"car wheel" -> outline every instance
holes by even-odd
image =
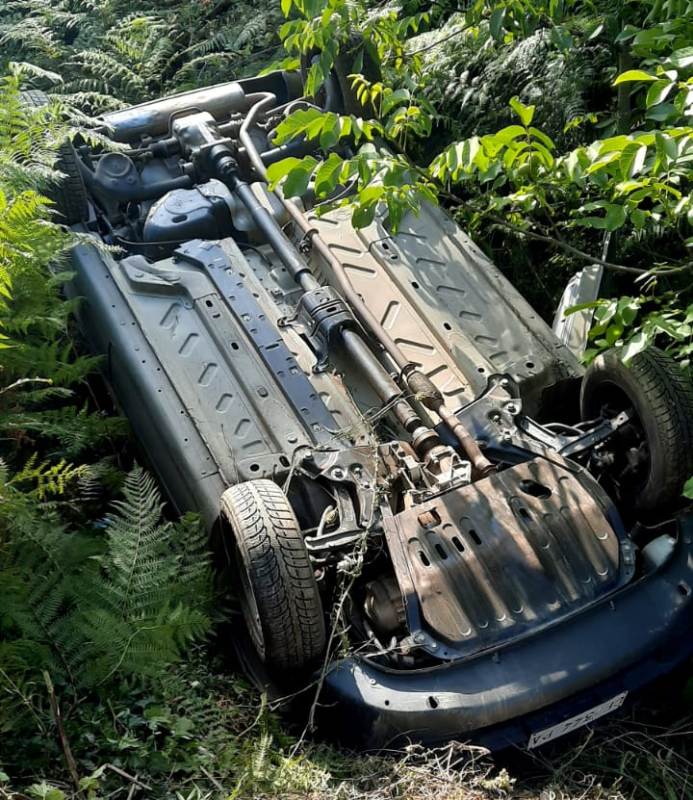
[[[326,636],[322,604],[312,565],[294,513],[284,492],[270,480],[255,480],[236,485],[226,490],[221,499],[222,513],[230,525],[236,544],[242,611],[252,642],[262,660],[273,670],[294,671],[315,661],[323,653]]]
[[[78,159],[71,141],[65,141],[59,146],[55,168],[65,176],[48,190],[47,194],[55,204],[55,209],[60,217],[58,221],[63,224],[72,225],[88,219],[89,209],[88,196],[78,164]],[[31,108],[40,108],[46,106],[50,101],[50,97],[40,90],[29,90],[21,93],[21,99],[24,105]]]
[[[581,386],[581,413],[584,420],[600,417],[613,417],[625,410],[634,411],[634,419],[617,434],[608,473],[618,498],[637,510],[652,510],[679,500],[684,482],[693,474],[693,382],[672,358],[656,347],[638,353],[626,366],[615,349],[599,355],[587,369]]]

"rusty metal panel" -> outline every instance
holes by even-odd
[[[348,209],[337,209],[323,216],[311,215],[311,222],[343,264],[348,277],[369,308],[408,357],[427,374],[453,407],[461,407],[484,389],[489,374],[508,373],[518,382],[527,413],[535,413],[544,388],[563,378],[582,374],[582,368],[575,357],[558,339],[501,272],[440,208],[424,204],[419,215],[406,214],[396,235],[391,235],[379,219],[357,232],[350,223]]]
[[[573,613],[618,586],[629,567],[623,564],[620,541],[607,518],[608,506],[598,487],[583,485],[584,476],[565,462],[537,458],[446,494],[386,519],[386,530],[399,582],[410,606],[414,595],[418,601],[422,627],[458,654],[472,652],[504,641]]]

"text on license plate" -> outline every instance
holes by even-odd
[[[624,691],[608,700],[562,722],[533,733],[528,742],[528,749],[536,748],[548,742],[571,732],[600,718],[622,706],[628,693]]]

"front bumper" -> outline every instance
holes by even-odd
[[[693,655],[693,512],[679,518],[679,537],[671,557],[657,569],[568,620],[520,640],[470,658],[422,670],[394,671],[354,657],[339,661],[326,677],[323,701],[329,728],[360,746],[380,748],[413,740],[433,744],[453,738],[463,738],[496,750],[512,744],[526,744],[532,733],[576,715],[622,691],[634,691],[664,674]]]

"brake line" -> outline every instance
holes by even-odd
[[[423,405],[436,413],[453,434],[480,476],[487,475],[495,468],[482,452],[477,443],[466,428],[446,405],[442,394],[427,376],[403,354],[400,348],[372,313],[353,286],[341,263],[296,203],[289,199],[277,188],[274,192],[290,216],[323,259],[327,262],[338,285],[339,290],[364,325],[379,343],[395,365],[400,376],[409,390],[413,392]],[[242,123],[239,132],[239,139],[246,152],[252,166],[262,180],[267,183],[267,170],[250,134],[250,129],[260,113],[271,108],[276,102],[276,96],[268,91],[252,106]]]

